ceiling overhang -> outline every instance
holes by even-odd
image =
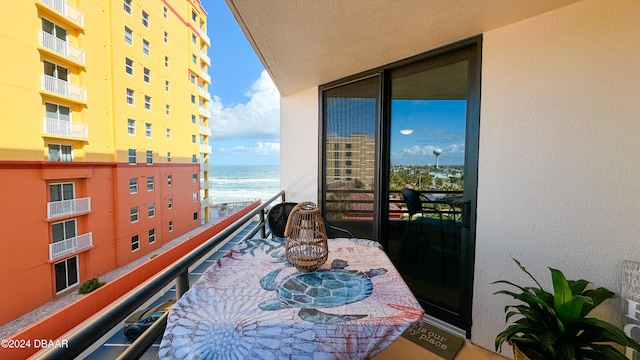
[[[288,95],[364,71],[375,68],[498,28],[577,2],[582,0],[409,0],[272,0],[266,1],[244,0],[225,0],[247,38],[283,96]]]

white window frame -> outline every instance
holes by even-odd
[[[172,129],[168,128],[166,130],[166,136],[167,140],[171,140],[171,130]]]
[[[130,222],[133,223],[137,223],[139,220],[139,207],[135,206],[135,207],[130,208]]]
[[[128,149],[128,163],[131,165],[136,165],[137,163],[137,150],[135,149]]]
[[[171,163],[171,152],[167,152],[167,163]]]
[[[50,102],[45,102],[45,118],[63,121],[71,121],[72,115],[72,111],[70,107]],[[55,107],[55,111],[50,111],[47,107]],[[66,109],[66,114],[61,110],[61,109]]]
[[[138,192],[138,179],[136,178],[130,178],[129,181],[129,193],[132,194],[137,194]]]
[[[57,222],[51,224],[52,236],[52,243],[54,243],[67,240],[78,236],[77,223],[76,219],[68,219],[63,221]],[[57,225],[62,225],[63,238],[55,240],[54,236],[54,232],[53,228]],[[71,226],[72,234],[67,235],[68,233],[67,228]]]
[[[124,39],[125,43],[129,44],[129,45],[133,46],[134,41],[133,38],[133,30],[125,26],[124,31]]]
[[[144,106],[145,110],[150,111],[152,110],[152,100],[151,96],[147,95],[145,95],[144,98]]]
[[[163,11],[163,15],[165,19],[168,19],[168,8],[166,7],[164,7]]]
[[[66,287],[62,288],[61,290],[57,290],[58,286],[57,281],[55,285],[56,289],[56,295],[66,291],[71,288],[78,284],[79,284],[80,277],[79,272],[80,268],[78,256],[74,256],[55,263],[54,266],[54,275],[57,275],[56,268],[58,264],[64,263],[65,271],[65,283]],[[75,261],[76,275],[75,273],[76,282],[71,284],[69,282],[69,264],[68,264],[71,260]],[[57,276],[53,276],[57,280]]]
[[[197,202],[198,200],[198,193],[196,192],[192,194],[192,200],[193,202]]]
[[[167,180],[167,186],[172,186],[172,175],[168,175]]]
[[[169,227],[168,225],[169,231],[170,232],[174,231],[173,230],[173,221],[169,221]]]
[[[146,153],[146,164],[149,165],[153,165],[153,151],[151,150],[147,150]],[[153,177],[152,178],[153,180]]]
[[[155,217],[155,203],[152,203],[148,204],[148,217],[151,218]]]
[[[145,123],[145,135],[147,138],[151,138],[152,136],[152,124],[150,123]]]
[[[144,39],[143,38],[143,42],[142,49],[144,55],[150,56],[150,43],[148,40]]]
[[[192,173],[192,181],[193,183],[197,183],[198,179],[198,174],[194,173],[193,175]]]
[[[167,56],[165,56],[164,60],[164,64],[166,68],[169,68],[169,57]]]
[[[124,11],[129,14],[132,15],[132,7],[131,0],[125,0],[123,1],[124,5]]]
[[[142,22],[142,25],[147,28],[149,28],[149,14],[145,11],[143,9],[141,18]]]
[[[147,187],[147,191],[149,192],[154,191],[155,186],[154,181],[154,177],[147,177],[146,179]]]
[[[62,144],[48,144],[47,149],[48,147],[48,160],[54,162],[73,162],[73,154],[74,150],[72,145]],[[52,154],[52,150],[57,150],[58,158],[53,160]]]
[[[151,83],[150,76],[151,78],[150,72],[152,71],[148,68],[144,67],[143,70],[143,81],[146,83],[150,84]]]
[[[164,31],[163,38],[165,43],[168,44],[169,36],[168,37],[168,32]]]
[[[61,183],[53,183],[49,184],[49,197],[50,201],[60,201],[71,200],[76,199],[75,184],[74,182],[65,182]],[[53,192],[52,189],[54,187],[59,187],[59,193],[61,196],[61,198],[57,200],[54,200],[52,196],[51,196]],[[69,185],[71,185],[71,193],[70,197],[65,196],[65,188],[68,188]]]
[[[127,88],[126,89],[126,101],[128,105],[135,106],[135,92],[133,89]]]
[[[165,80],[165,91],[168,92],[170,91],[170,84],[169,80]]]
[[[134,76],[134,62],[133,60],[126,57],[125,58],[125,72],[130,75],[133,76]]]
[[[153,229],[149,229],[148,235],[148,239],[150,245],[151,244],[155,243],[156,239],[155,228],[151,228]]]
[[[131,246],[132,252],[138,251],[140,248],[140,242],[139,235],[137,234],[131,237]]]
[[[197,121],[195,120],[197,119],[195,114],[193,114],[191,115],[192,121],[192,122],[194,125]]]
[[[170,116],[170,106],[171,105],[167,104],[165,106],[165,114],[168,116]]]
[[[173,207],[173,205],[172,198],[169,198],[168,201],[168,209],[172,209]]]
[[[136,134],[136,120],[134,119],[129,119],[131,118],[127,119],[127,134],[135,136]]]

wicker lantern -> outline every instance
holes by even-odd
[[[286,244],[286,259],[301,272],[310,272],[315,270],[325,263],[328,257],[328,250],[326,229],[324,223],[321,212],[312,202],[303,202],[295,206],[290,213],[285,230]]]

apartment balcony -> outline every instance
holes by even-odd
[[[211,60],[209,56],[203,51],[201,51],[200,54],[201,59],[209,66],[211,66]]]
[[[88,125],[74,122],[48,118],[43,118],[43,134],[50,137],[72,138],[84,140],[88,140]]]
[[[210,39],[208,35],[201,29],[199,29],[199,33],[200,37],[204,40],[208,47],[209,46],[210,48],[211,44]]]
[[[199,114],[204,117],[211,118],[211,112],[209,110],[202,107],[200,107],[199,110]]]
[[[85,52],[81,49],[42,30],[39,33],[39,44],[41,47],[50,51],[64,59],[83,66],[85,65]]]
[[[48,75],[42,73],[41,78],[41,90],[56,96],[60,96],[70,100],[82,103],[86,103],[86,88],[78,85],[73,84],[67,81],[64,81]]]
[[[70,254],[89,248],[93,246],[92,239],[92,232],[81,235],[53,243],[49,245],[49,259],[54,260],[64,256]]]
[[[205,126],[200,126],[199,129],[199,133],[203,135],[211,136],[212,134],[212,132],[210,128]]]
[[[69,216],[77,214],[85,213],[91,211],[91,197],[82,198],[59,201],[51,202],[47,202],[47,219],[57,218],[58,217]]]
[[[202,144],[200,144],[200,152],[203,153],[212,153],[212,149],[210,145]]]
[[[211,198],[206,198],[201,200],[201,206],[203,207],[207,207],[212,205],[213,203],[213,199]]]
[[[201,189],[213,188],[214,185],[212,180],[202,180],[201,179],[200,184]]]
[[[206,81],[206,82],[210,84],[211,82],[211,78],[209,74],[207,74],[205,70],[201,70],[200,73],[201,78]]]
[[[206,90],[202,89],[204,88],[199,88],[199,93],[200,97],[201,97],[209,101],[211,101],[211,97],[210,93]]]
[[[74,7],[64,0],[39,0],[39,3],[44,5],[63,19],[79,28],[84,28],[84,16],[83,12]]]

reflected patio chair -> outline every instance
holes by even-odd
[[[267,222],[271,231],[271,236],[275,238],[285,238],[284,233],[289,215],[293,209],[298,203],[292,202],[284,202],[275,205],[271,208],[267,216]],[[340,237],[355,238],[355,235],[350,230],[330,225],[327,220],[323,216],[323,219],[327,233],[327,238],[335,238]]]

